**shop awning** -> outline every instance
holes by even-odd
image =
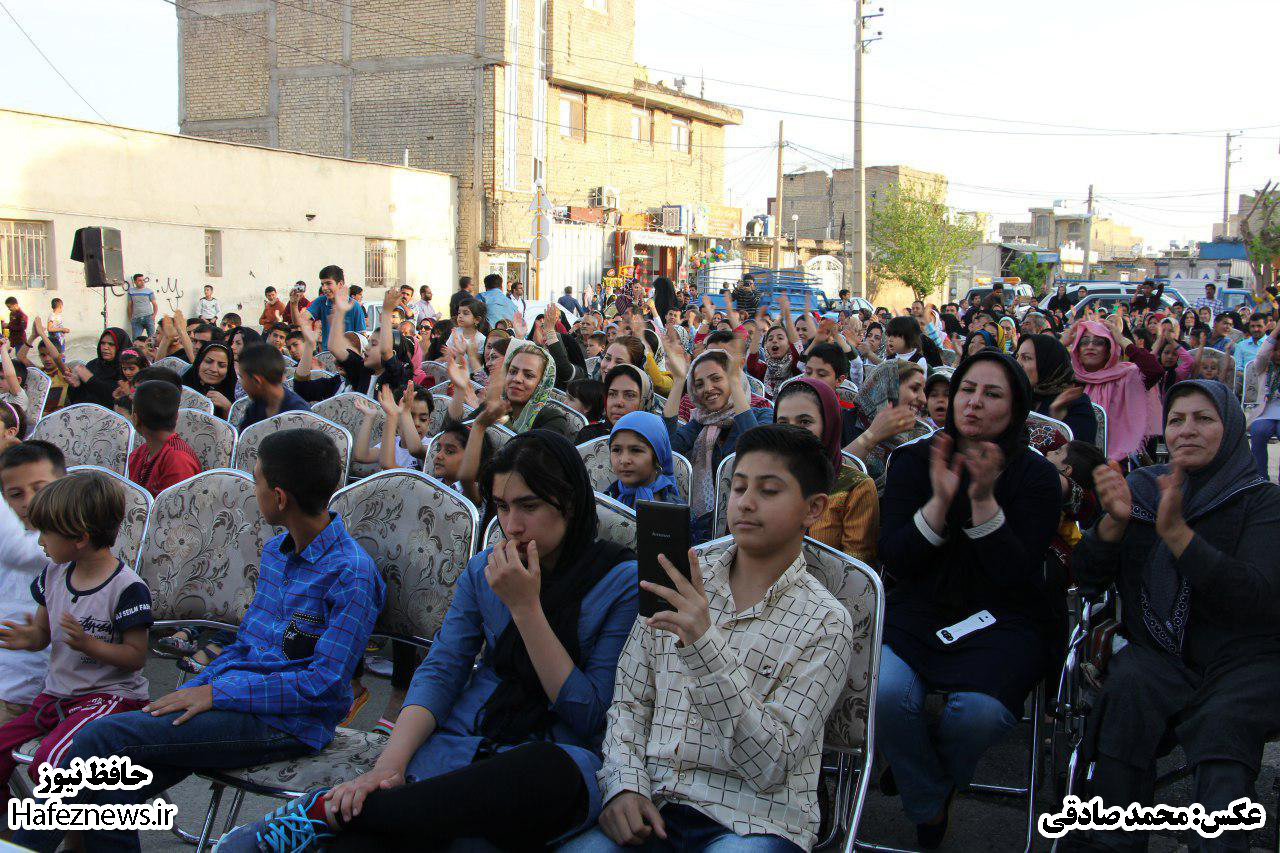
[[[663,232],[631,230],[626,232],[626,240],[628,246],[642,245],[684,248],[687,244],[687,237],[683,235],[669,234]]]

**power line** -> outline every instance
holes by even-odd
[[[1190,138],[1202,138],[1215,137],[1223,132],[1219,129],[1186,131],[1159,131],[1113,130],[1081,128],[1092,132],[1075,133],[1040,131],[1009,131],[993,129],[949,127],[865,120],[863,124],[910,129],[997,135],[1069,137],[1122,137],[1167,136]],[[276,0],[277,4],[359,29],[405,40],[409,42],[439,49],[447,49],[444,45],[409,36],[405,34],[351,21],[283,0]],[[369,8],[337,0],[325,1],[353,11],[369,12],[420,26],[424,24],[433,28],[473,36],[472,31],[435,23],[428,24],[424,21],[386,11],[371,12]],[[751,109],[787,115],[852,123],[853,119],[830,115],[784,110],[760,105],[719,101],[721,105],[744,109]],[[766,90],[789,95],[806,95],[810,97],[827,97],[744,82],[705,77],[701,79],[728,84]],[[513,40],[513,44],[551,53],[561,53],[568,57],[573,56],[568,50]],[[607,57],[578,54],[579,59],[591,59],[634,69],[636,63]],[[486,35],[482,36],[486,41],[506,42],[504,34]],[[537,66],[510,59],[509,65],[537,70]],[[1276,128],[1280,125],[1267,125],[1241,129],[1252,130]],[[585,81],[607,85],[611,82],[582,77]],[[965,116],[963,114],[950,114],[939,111],[920,110],[943,115]],[[331,59],[308,53],[307,54],[331,64]],[[654,69],[666,73],[679,74],[668,69]],[[845,99],[827,98],[829,100],[848,103]],[[983,120],[1001,121],[1005,120],[987,117]],[[682,74],[687,77],[698,77],[692,74]],[[351,66],[338,62],[344,67]]]
[[[0,7],[13,22],[17,28],[49,66],[84,104],[105,124],[110,124],[106,117],[90,103],[86,97],[78,90],[34,40],[4,3],[0,1]]]

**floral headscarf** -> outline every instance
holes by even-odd
[[[540,380],[519,414],[508,426],[514,432],[518,434],[529,430],[537,416],[549,398],[551,390],[555,386],[556,374],[555,363],[547,350],[530,341],[516,342],[513,338],[513,343],[509,346],[503,363],[505,376],[515,356],[521,353],[534,353],[543,359],[544,366]]]

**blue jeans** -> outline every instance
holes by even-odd
[[[668,838],[664,841],[654,836],[639,846],[621,846],[612,841],[598,827],[572,839],[557,849],[561,853],[608,853],[612,851],[639,851],[643,853],[658,853],[662,851],[707,851],[715,853],[792,853],[803,849],[789,840],[775,835],[757,834],[741,836],[693,808],[677,804],[667,804],[660,811]]]
[[[106,803],[139,803],[150,800],[199,769],[230,769],[283,760],[311,754],[314,750],[293,736],[266,725],[255,715],[238,712],[212,710],[196,715],[180,726],[172,725],[179,713],[156,717],[141,711],[119,714],[94,720],[78,732],[65,758],[121,755],[149,769],[153,775],[153,784],[136,791],[87,792],[79,801]],[[141,850],[137,831],[84,831],[87,852]],[[23,831],[16,832],[13,841],[32,850],[56,852],[63,833],[59,831]]]
[[[1017,723],[1014,715],[999,701],[988,695],[975,692],[956,692],[948,694],[940,719],[932,727],[923,709],[928,686],[887,645],[882,648],[875,727],[876,747],[891,765],[907,819],[916,824],[927,823],[940,813],[952,789],[966,787],[971,781],[980,756]]]
[[[135,316],[130,319],[131,333],[131,339],[136,340],[144,330],[150,339],[155,336],[154,314],[149,314],[144,316]]]
[[[1251,449],[1260,474],[1265,479],[1269,478],[1268,457],[1268,443],[1272,437],[1280,438],[1280,420],[1268,419],[1257,419],[1250,424],[1249,430]]]

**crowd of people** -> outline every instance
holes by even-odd
[[[888,589],[875,708],[881,790],[897,796],[924,849],[943,843],[953,796],[970,784],[980,757],[1020,720],[1031,691],[1062,668],[1070,588],[1117,589],[1128,643],[1111,658],[1085,737],[1094,790],[1110,805],[1153,801],[1155,760],[1180,743],[1206,809],[1252,794],[1265,740],[1280,731],[1280,489],[1268,477],[1268,441],[1280,437],[1280,324],[1273,290],[1229,312],[1208,288],[1192,305],[1169,304],[1152,282],[1105,314],[1059,288],[1043,309],[995,290],[960,303],[821,312],[763,291],[748,275],[717,304],[661,278],[609,292],[564,295],[533,313],[520,285],[490,274],[476,293],[466,277],[440,313],[428,288],[388,288],[372,318],[338,266],[323,268],[314,300],[298,281],[285,298],[269,287],[255,328],[205,290],[193,317],[161,313],[142,275],[129,293],[129,329],[107,328],[88,363],[67,362],[61,322],[26,321],[14,300],[0,352],[0,722],[0,776],[14,771],[11,749],[43,736],[30,770],[95,755],[125,755],[154,773],[146,789],[86,794],[98,802],[139,802],[199,770],[241,767],[314,754],[365,704],[365,648],[387,594],[383,577],[327,505],[343,474],[336,444],[317,430],[282,430],[263,440],[253,478],[262,518],[286,531],[265,545],[254,598],[237,632],[185,630],[159,640],[192,676],[174,693],[151,699],[145,677],[151,595],[142,579],[111,553],[125,513],[122,488],[101,473],[68,473],[61,448],[25,437],[33,417],[25,373],[42,369],[53,382],[45,411],[90,402],[128,415],[140,437],[127,475],[154,495],[201,472],[177,425],[185,388],[239,428],[352,391],[364,395],[352,459],[387,470],[420,469],[471,500],[504,536],[460,567],[449,610],[426,655],[393,642],[391,697],[374,730],[386,740],[372,769],[229,832],[219,843],[227,851],[360,850],[479,837],[503,849],[810,850],[828,813],[821,767],[824,725],[846,683],[855,645],[851,615],[806,567],[806,537],[876,568]],[[687,505],[695,546],[728,532],[725,548],[690,552],[688,578],[663,561],[670,586],[638,581],[635,553],[600,538],[591,479],[577,445],[603,439],[613,480],[603,492],[632,509],[642,500]],[[1096,832],[1067,838],[1079,849],[1140,849],[1142,834]],[[138,849],[137,832],[99,829],[84,833],[88,850]],[[14,839],[35,850],[58,850],[58,833],[22,830]],[[722,526],[716,530],[721,463],[732,456]],[[654,617],[637,617],[640,589],[665,602]],[[1207,849],[1247,849],[1243,833],[1223,833]],[[495,450],[496,424],[513,434]]]

